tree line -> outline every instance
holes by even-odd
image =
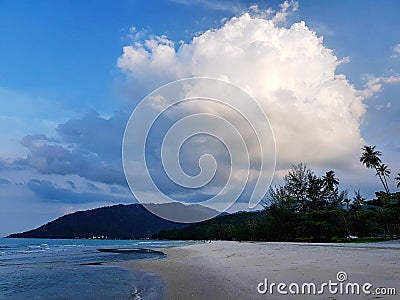
[[[388,182],[390,170],[381,160],[382,153],[373,146],[364,146],[360,160],[367,168],[374,169],[384,189],[375,193],[377,198],[367,201],[361,194],[359,190],[355,191],[353,197],[349,197],[348,191],[339,189],[340,181],[333,170],[329,170],[322,177],[318,176],[303,163],[293,166],[284,177],[282,184],[271,187],[263,203],[264,209],[257,212],[241,212],[223,216],[175,230],[164,230],[153,236],[153,238],[166,239],[182,239],[205,240],[216,239],[233,240],[272,241],[317,241],[321,242],[359,240],[376,240],[400,237],[400,192],[390,193]],[[400,188],[400,172],[395,179],[399,181],[396,188]]]

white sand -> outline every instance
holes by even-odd
[[[164,278],[166,284],[165,299],[322,299],[400,299],[400,243],[376,244],[355,244],[351,245],[325,244],[257,243],[245,243],[222,241],[215,242],[165,249],[161,250],[167,254],[167,258],[148,261],[135,261],[124,263],[124,266],[154,273]],[[339,282],[335,275],[340,271],[347,272],[348,278],[344,283],[357,283],[362,284],[368,282],[374,285],[369,291],[373,292],[375,287],[394,287],[397,291],[397,296],[358,295],[354,296],[335,294],[330,294],[327,287],[323,295],[300,295],[292,296],[279,294],[275,289],[272,295],[268,293],[263,295],[257,292],[257,285],[267,277],[269,282],[289,284],[296,281],[301,287],[301,283],[315,283],[318,290],[323,282]]]

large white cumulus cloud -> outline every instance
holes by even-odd
[[[118,59],[118,65],[137,86],[155,88],[172,80],[193,76],[203,76],[225,79],[243,88],[260,103],[268,116],[274,131],[277,145],[278,168],[284,169],[294,163],[305,162],[314,166],[343,168],[351,164],[357,164],[362,140],[360,133],[360,120],[365,112],[363,97],[346,79],[344,75],[336,73],[336,68],[342,62],[334,54],[332,50],[324,46],[323,39],[307,27],[304,22],[295,23],[288,28],[281,27],[271,20],[246,13],[228,21],[220,28],[206,31],[189,42],[177,46],[165,37],[156,37],[124,47],[123,55]]]

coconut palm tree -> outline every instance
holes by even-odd
[[[329,170],[331,171],[326,172],[326,174],[322,177],[324,185],[328,191],[334,191],[339,184],[339,179],[335,177],[335,173],[333,170]]]
[[[360,162],[366,166],[368,168],[374,168],[376,171],[376,175],[380,178],[381,182],[385,189],[386,192],[387,190],[385,184],[377,168],[380,166],[381,162],[380,156],[382,155],[381,151],[375,150],[375,146],[365,146],[362,148],[363,152],[360,158]]]
[[[384,179],[385,189],[387,193],[389,193],[389,189],[386,178],[387,176],[388,178],[391,172],[387,165],[383,164],[380,164],[376,169],[377,171],[377,175],[379,175]]]
[[[398,181],[397,186],[397,188],[400,188],[400,172],[399,174],[398,172],[397,177],[395,177],[395,181],[396,179]]]

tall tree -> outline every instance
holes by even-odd
[[[297,210],[308,209],[308,205],[307,192],[309,185],[309,181],[308,179],[310,174],[312,173],[310,169],[308,169],[306,165],[302,163],[299,164],[295,166],[292,166],[291,170],[285,175],[283,179],[284,183],[284,187],[287,194],[296,199],[297,206]]]
[[[308,176],[308,180],[307,197],[308,198],[307,205],[310,210],[321,210],[327,208],[328,204],[328,197],[330,193],[326,191],[324,181],[322,178],[317,177],[314,173],[310,173]]]
[[[387,176],[388,178],[391,172],[387,165],[383,164],[381,164],[376,168],[377,171],[377,175],[380,175],[384,180],[384,184],[386,192],[389,193],[389,189],[386,178]]]
[[[363,152],[360,158],[360,162],[366,166],[368,168],[372,168],[376,170],[376,175],[380,178],[381,182],[384,187],[385,191],[387,191],[385,184],[379,172],[378,171],[378,167],[380,166],[381,162],[380,156],[382,155],[381,151],[375,150],[376,146],[365,146],[362,148]]]
[[[351,202],[351,201],[349,197],[344,197],[343,202],[345,205],[348,210]]]
[[[361,195],[360,190],[354,191],[355,193],[355,198],[354,196],[352,207],[356,210],[358,210],[364,202],[366,199]]]
[[[397,186],[397,188],[400,188],[400,173],[396,174],[399,176],[395,177],[395,181],[396,179],[398,181]]]
[[[328,191],[334,191],[336,190],[338,185],[339,185],[339,179],[335,177],[335,172],[332,170],[331,170],[327,172],[326,173],[322,178],[324,183],[324,185]]]
[[[295,212],[298,207],[297,206],[296,199],[287,193],[285,187],[281,186],[276,186],[270,188],[268,196],[266,200],[263,205],[266,209],[269,207],[275,207],[286,210]]]

